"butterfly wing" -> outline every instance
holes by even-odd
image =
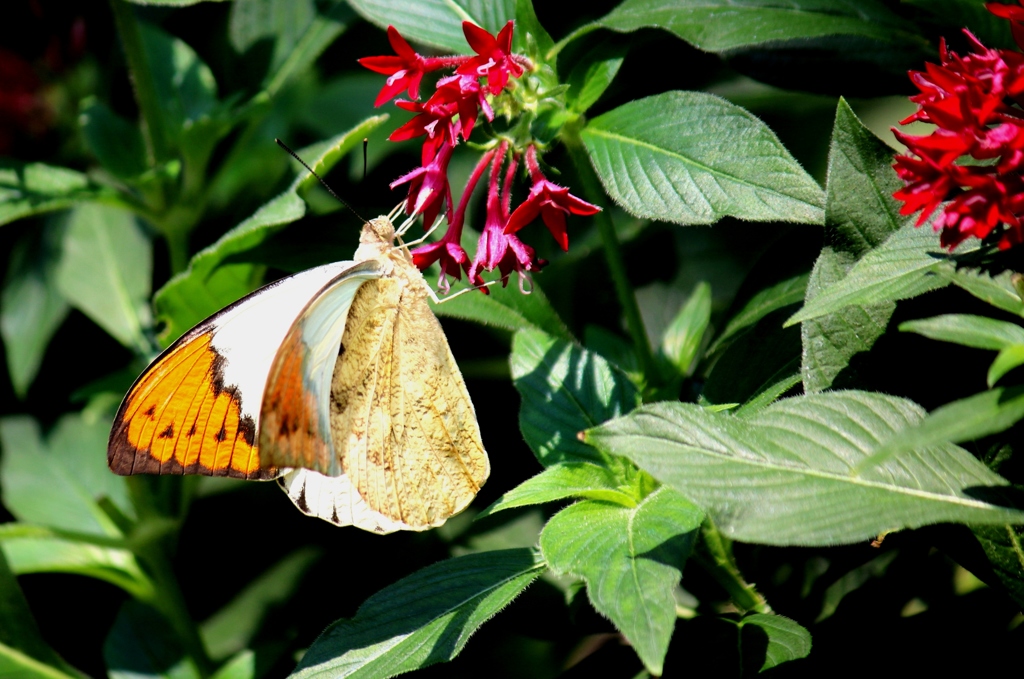
[[[328,282],[357,265],[352,262],[338,262],[309,270],[271,283],[203,321],[172,344],[143,373],[128,392],[115,417],[108,444],[108,464],[112,471],[124,475],[141,473],[225,475],[250,479],[276,478],[278,470],[260,463],[257,444],[262,396],[274,356],[288,330],[306,302]]]
[[[379,534],[386,534],[402,530],[411,530],[411,526],[390,519],[372,510],[353,487],[347,476],[326,476],[309,469],[294,469],[279,477],[278,482],[299,510],[308,515],[322,519],[339,526],[351,525]]]
[[[335,369],[330,401],[333,441],[348,479],[372,512],[417,531],[437,526],[470,504],[490,472],[471,400],[442,330],[425,299],[422,277],[413,266],[401,261],[392,275],[366,283],[358,292],[352,305]]]
[[[351,303],[357,291],[366,281],[380,276],[379,264],[371,259],[352,267],[328,282],[308,301],[288,330],[275,354],[267,379],[261,407],[262,418],[259,443],[263,467],[297,467],[313,469],[330,476],[341,475],[342,469],[330,437],[330,411],[329,404],[331,381]]]

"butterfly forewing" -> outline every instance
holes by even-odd
[[[108,445],[108,464],[113,471],[123,475],[140,473],[225,475],[251,479],[273,478],[279,474],[274,466],[260,463],[257,444],[262,396],[274,355],[305,303],[328,282],[354,266],[354,262],[338,262],[306,271],[270,284],[209,317],[172,344],[141,375],[126,396],[114,420]]]

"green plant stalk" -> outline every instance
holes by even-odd
[[[162,111],[145,50],[134,8],[124,0],[110,0],[111,6],[130,72],[132,81],[142,120],[142,134],[145,139],[151,167],[167,160],[170,156],[170,147]]]
[[[599,230],[606,260],[618,299],[625,316],[627,326],[647,384],[658,383],[656,366],[634,291],[628,279],[619,241],[612,220],[606,211],[602,211],[593,216]],[[569,152],[583,187],[584,194],[594,203],[599,201],[594,197],[602,195],[600,183],[591,166],[579,133],[583,122],[582,117],[566,124],[562,129],[560,136]]]
[[[146,568],[152,581],[154,595],[148,603],[155,607],[168,621],[185,651],[190,656],[203,678],[212,675],[216,666],[209,656],[198,632],[198,628],[188,612],[182,592],[172,569],[166,548],[169,537],[164,530],[158,529],[152,535],[144,537],[133,545],[133,552]],[[139,519],[138,533],[146,534],[146,524],[167,523],[156,508],[156,502],[148,478],[137,476],[127,477],[129,491]]]
[[[734,561],[730,542],[723,536],[708,518],[701,526],[700,541],[692,557],[710,576],[724,588],[738,608],[743,612],[753,611],[758,613],[771,614],[772,609],[762,595],[751,585],[744,580]]]

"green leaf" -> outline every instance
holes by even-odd
[[[9,563],[12,571],[19,575],[34,573],[67,573],[87,576],[102,580],[121,588],[134,597],[141,600],[151,600],[154,595],[152,584],[141,570],[132,553],[126,549],[107,547],[60,535],[55,531],[41,527],[17,523],[0,524],[0,547]]]
[[[696,532],[703,519],[703,512],[668,487],[660,487],[632,508],[590,500],[579,502],[559,512],[548,523],[540,536],[541,551],[553,571],[580,576],[586,580],[588,597],[595,608],[610,619],[635,649],[648,671],[660,676],[676,618],[676,605],[673,592],[681,577],[682,566],[692,550]]]
[[[913,28],[879,3],[872,0],[804,0],[782,3],[772,0],[679,0],[667,2],[656,0],[627,0],[595,24],[620,32],[629,32],[648,27],[662,28],[704,51],[719,52],[744,48],[835,36],[854,36],[870,38],[885,42],[903,42]]]
[[[153,297],[158,316],[168,324],[164,336],[168,343],[200,321],[255,289],[258,285],[259,276],[255,265],[244,263],[223,264],[229,257],[234,258],[258,246],[285,226],[304,216],[306,207],[299,194],[308,189],[316,179],[303,169],[288,189],[261,207],[250,217],[225,234],[217,242],[193,256],[187,270],[174,277]],[[320,153],[306,157],[315,171],[323,175],[376,126],[386,120],[386,115],[369,119],[346,133],[327,141]]]
[[[1005,348],[1001,350],[991,365],[986,378],[988,386],[991,387],[1003,377],[1007,373],[1017,367],[1024,364],[1024,345],[1020,344],[1016,344]]]
[[[378,592],[365,601],[352,619],[335,621],[313,644],[302,658],[293,677],[387,677],[449,660],[460,652],[473,632],[505,606],[542,573],[543,565],[529,549],[511,549],[457,557],[424,568]]]
[[[788,377],[784,377],[773,383],[768,385],[744,402],[742,406],[733,410],[733,414],[738,417],[744,417],[761,410],[777,400],[790,389],[801,383],[801,376],[798,372]]]
[[[200,673],[192,661],[182,649],[172,628],[156,611],[149,607],[134,601],[129,601],[123,605],[105,642],[103,652],[110,679],[138,679],[144,677],[168,679],[200,679]]]
[[[593,449],[576,440],[578,432],[628,412],[639,404],[639,394],[630,380],[601,357],[572,343],[549,336],[538,330],[520,330],[514,337],[510,363],[514,384],[522,399],[519,418],[520,428],[527,443],[544,466],[573,461],[584,462],[602,462],[601,458]]]
[[[48,664],[41,662],[17,649],[0,643],[0,676],[11,679],[80,679],[81,675],[76,673],[72,674],[66,673]]]
[[[488,289],[489,295],[473,291],[447,301],[443,297],[440,304],[430,303],[436,315],[463,319],[512,331],[530,328],[537,329],[566,340],[572,340],[572,335],[550,303],[540,286],[535,284],[529,294],[525,294],[515,285],[504,287],[493,286]]]
[[[806,303],[813,301],[824,291],[840,283],[859,259],[879,246],[901,227],[910,223],[910,219],[899,214],[899,205],[891,194],[903,185],[891,168],[892,150],[863,125],[844,100],[839,99],[830,149],[826,193],[825,246],[814,266],[807,286]],[[831,387],[837,378],[846,383],[855,382],[855,376],[849,366],[854,355],[869,350],[884,331],[896,306],[891,300],[875,304],[847,307],[802,323],[801,331],[803,348],[801,371],[805,390],[811,394]]]
[[[546,503],[569,498],[588,498],[630,507],[637,505],[632,493],[624,491],[622,479],[606,467],[585,463],[567,463],[553,465],[507,492],[477,516],[477,520],[506,509]]]
[[[97,503],[97,497],[106,496],[127,515],[133,514],[124,479],[111,474],[107,468],[105,452],[110,422],[104,418],[70,414],[60,418],[44,445],[36,421],[26,415],[0,419],[0,442],[3,448],[3,457],[0,461],[0,482],[2,486],[4,505],[18,520],[91,535],[121,537],[122,533]]]
[[[316,550],[307,548],[288,555],[250,583],[224,607],[203,623],[199,631],[212,660],[219,661],[240,652],[251,642],[264,618],[270,610],[288,601],[300,584],[301,579],[319,556]]]
[[[799,331],[795,328],[783,328],[782,323],[788,311],[782,310],[764,317],[751,329],[732,341],[711,367],[706,377],[702,398],[706,403],[721,405],[746,403],[776,385],[782,380],[787,380],[799,370],[801,349]]]
[[[73,672],[43,638],[22,591],[1,550],[0,552],[0,676],[67,676],[56,667]]]
[[[643,407],[630,415],[586,432],[586,441],[609,454],[625,456],[658,479],[706,508],[721,532],[737,540],[774,545],[828,545],[858,542],[886,532],[941,522],[988,523],[1024,523],[1024,512],[989,503],[982,498],[998,496],[1007,482],[962,449],[949,443],[903,453],[858,472],[858,465],[898,433],[922,420],[924,412],[908,400],[869,392],[839,391],[780,400],[751,417],[737,418],[725,413],[711,413],[693,404],[661,403]]]
[[[751,328],[768,315],[784,308],[800,302],[804,299],[809,274],[804,273],[788,278],[763,289],[750,298],[738,312],[732,316],[712,345],[708,350],[709,354],[715,352],[735,336],[742,332]]]
[[[58,233],[51,223],[42,228],[26,232],[12,250],[7,275],[0,300],[0,335],[3,339],[9,374],[16,394],[21,398],[25,396],[40,367],[45,351],[52,337],[67,315],[69,307],[57,287],[55,277],[55,266],[59,256]]]
[[[513,36],[513,50],[518,53],[524,53],[539,64],[545,60],[545,56],[554,46],[554,41],[540,23],[534,9],[532,0],[515,0],[515,30]]]
[[[151,288],[152,268],[152,246],[133,215],[125,211],[98,205],[80,205],[69,213],[63,238],[62,253],[56,272],[56,281],[61,293],[70,304],[84,313],[118,341],[142,354],[147,354],[151,347],[144,332],[152,325],[148,302]]]
[[[590,121],[581,133],[588,153],[602,184],[612,199],[632,215],[681,224],[711,224],[726,216],[752,220],[822,223],[823,196],[820,187],[800,166],[766,125],[744,109],[708,93],[672,91],[628,103]]]
[[[83,139],[90,150],[105,169],[115,176],[123,179],[135,177],[148,170],[145,144],[138,125],[119,116],[106,105],[90,96],[81,102],[79,118]]]
[[[126,0],[132,4],[145,5],[168,6],[179,7],[189,6],[205,2],[224,2],[229,0]]]
[[[1000,350],[1018,344],[1024,343],[1024,329],[1018,325],[986,317],[966,314],[948,314],[924,319],[905,322],[899,325],[900,331],[917,333],[933,339],[981,349]]]
[[[179,146],[218,108],[217,84],[212,72],[191,47],[182,41],[145,22],[139,22],[140,32],[157,95],[167,129]],[[189,150],[181,146],[183,152]]]
[[[845,277],[827,286],[805,304],[803,308],[786,321],[787,326],[829,315],[853,305],[867,306],[911,298],[948,284],[941,276],[932,275],[937,271],[952,268],[953,264],[945,254],[938,251],[938,243],[933,232],[927,228],[919,229],[907,224],[894,233],[885,243],[866,254],[852,266]]]
[[[614,79],[624,61],[626,49],[622,48],[612,48],[602,42],[580,57],[566,79],[569,89],[566,96],[570,109],[577,114],[582,114],[595,104]]]
[[[225,663],[219,670],[212,675],[211,679],[257,679],[258,675],[257,670],[257,661],[256,654],[250,650],[245,650],[240,652],[230,660]]]
[[[696,358],[705,332],[710,322],[712,297],[710,284],[701,281],[694,289],[687,301],[667,328],[661,342],[661,353],[683,376],[688,373]]]
[[[411,3],[400,0],[349,0],[349,4],[364,18],[382,28],[392,25],[407,39],[459,54],[467,54],[472,52],[465,39],[462,27],[463,21],[470,21],[496,35],[506,22],[515,18],[515,0],[421,0]]]
[[[947,442],[956,443],[974,440],[1006,430],[1024,417],[1024,387],[1002,388],[987,391],[943,405],[930,413],[927,417],[902,430],[871,455],[860,466],[876,465],[894,456]]]
[[[25,217],[68,208],[80,203],[100,201],[119,203],[119,199],[113,190],[94,184],[85,174],[65,168],[36,163],[23,163],[8,159],[0,159],[0,225],[8,223]]]
[[[1024,607],[1024,547],[1024,526],[994,525],[992,526],[972,526],[972,529],[992,567],[994,574],[1018,605]]]
[[[1006,271],[995,276],[985,271],[960,266],[952,271],[943,269],[936,272],[942,277],[980,299],[1000,309],[1019,316],[1024,316],[1024,301],[1021,297],[1021,293],[1013,283],[1016,272]]]
[[[788,661],[807,657],[811,650],[811,635],[807,630],[792,619],[779,615],[753,614],[745,617],[739,622],[741,654],[743,658],[744,676],[755,674],[766,670]]]
[[[275,41],[269,69],[264,81],[266,94],[273,96],[286,83],[310,67],[319,55],[344,31],[354,18],[354,14],[344,2],[336,2],[323,14],[318,14],[313,0],[238,0],[232,6],[229,22],[229,39],[237,52],[244,52],[260,39],[271,38]]]

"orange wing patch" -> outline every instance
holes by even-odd
[[[223,385],[223,358],[211,345],[211,332],[206,332],[168,350],[141,376],[125,399],[115,419],[108,448],[108,464],[113,471],[122,475],[143,473],[216,475],[253,479],[267,479],[279,475],[275,468],[260,469],[256,438],[256,424],[251,417],[242,415],[240,395],[236,388]]]
[[[261,439],[264,458],[277,460],[279,464],[314,468],[325,472],[329,469],[331,452],[320,433],[319,416],[315,395],[304,387],[304,359],[306,352],[301,339],[301,328],[297,324],[289,332],[277,353],[269,375],[261,409]]]

